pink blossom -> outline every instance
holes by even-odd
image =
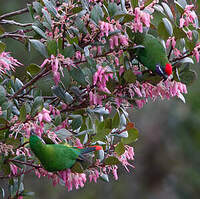
[[[51,122],[51,118],[49,114],[50,114],[50,111],[46,110],[48,109],[43,108],[41,112],[38,114],[38,118],[39,122],[45,121],[46,122]]]
[[[200,43],[198,43],[195,47],[193,51],[193,57],[194,55],[198,64],[199,61],[199,53],[200,47]]]
[[[8,71],[13,70],[11,71],[15,71],[15,67],[18,66],[22,66],[22,64],[18,61],[12,57],[11,57],[9,52],[4,52],[0,53],[0,78],[2,74],[4,74]]]
[[[17,175],[18,171],[18,167],[12,163],[10,163],[10,166],[11,172],[14,176]]]
[[[2,115],[3,114],[2,109],[2,107],[0,107],[0,115]]]
[[[138,7],[136,7],[134,11],[135,19],[134,17],[134,22],[132,24],[133,29],[136,33],[138,31],[142,33],[143,31],[143,23],[146,27],[150,27],[150,21],[151,17],[150,14],[142,10]]]

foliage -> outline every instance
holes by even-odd
[[[14,25],[24,29],[18,29],[14,32],[1,32],[0,39],[10,38],[15,39],[22,43],[31,54],[33,47],[43,56],[43,62],[39,65],[30,62],[29,66],[24,66],[5,51],[6,45],[0,41],[0,150],[1,154],[0,165],[3,174],[0,178],[9,179],[10,191],[10,198],[17,198],[32,195],[32,192],[25,192],[23,184],[23,176],[29,172],[34,171],[37,176],[44,175],[52,179],[54,184],[62,184],[69,189],[83,187],[86,180],[86,174],[92,180],[96,181],[99,177],[108,182],[110,172],[117,181],[117,165],[122,164],[129,172],[129,167],[133,167],[132,163],[134,159],[133,144],[138,138],[138,131],[128,117],[127,108],[139,109],[150,100],[169,98],[176,96],[185,101],[183,93],[187,93],[186,84],[191,84],[197,76],[193,68],[194,62],[199,62],[199,24],[197,14],[200,6],[197,0],[190,4],[184,0],[179,0],[171,4],[159,1],[104,1],[80,0],[68,1],[40,0],[27,5],[27,8],[0,16],[0,23]],[[87,165],[76,164],[71,170],[53,173],[45,171],[38,161],[30,151],[28,142],[31,128],[48,143],[56,144],[65,143],[74,146],[83,147],[93,145],[102,145],[103,149],[97,153],[90,154],[91,164]],[[136,52],[140,45],[135,45],[134,39],[137,32],[141,32],[147,31],[158,39],[164,46],[170,62],[173,66],[173,79],[169,78],[165,81],[157,74],[146,69],[137,59]],[[23,24],[6,18],[27,12],[32,16],[33,21],[27,24]],[[16,78],[15,67],[24,67],[26,77]],[[4,189],[0,192],[4,198]]]

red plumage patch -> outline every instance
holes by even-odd
[[[165,71],[168,76],[172,74],[172,68],[171,64],[167,63],[165,67]]]

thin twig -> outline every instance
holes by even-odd
[[[28,87],[35,83],[37,81],[41,78],[42,78],[44,74],[47,75],[51,72],[51,71],[46,68],[44,70],[39,73],[32,79],[28,82],[15,93],[11,98],[12,100],[14,98],[24,90]]]
[[[0,20],[4,19],[5,18],[13,16],[22,14],[28,12],[28,8],[26,8],[12,12],[4,14],[0,16]]]
[[[23,34],[15,34],[9,33],[5,33],[1,35],[0,34],[0,39],[6,38],[10,37],[14,39],[19,38],[24,38],[22,39],[26,38],[30,38],[29,39],[34,38],[31,36],[27,36]]]
[[[8,161],[11,162],[13,162],[25,165],[30,166],[36,168],[37,169],[42,167],[38,165],[37,165],[27,162],[25,162],[18,160],[9,159]]]
[[[24,24],[17,22],[13,20],[2,20],[1,19],[0,24],[5,24],[14,25],[22,27],[32,26],[32,23],[28,23]]]

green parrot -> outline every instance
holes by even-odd
[[[163,46],[159,40],[153,36],[152,35],[143,33],[144,34],[138,33],[137,34],[136,32],[134,41],[136,45],[141,45],[141,47],[137,48],[136,49],[135,53],[137,56],[138,61],[141,63],[150,70],[158,74],[164,78],[166,80],[172,73],[172,67],[168,60],[168,58],[165,50]]]
[[[72,147],[61,144],[45,144],[43,140],[32,131],[31,130],[31,134],[29,142],[31,150],[36,156],[38,158],[45,169],[50,172],[53,172],[65,170],[72,167],[78,160],[85,160],[84,154],[102,149],[102,147],[100,146],[93,146],[86,148],[82,148]]]

